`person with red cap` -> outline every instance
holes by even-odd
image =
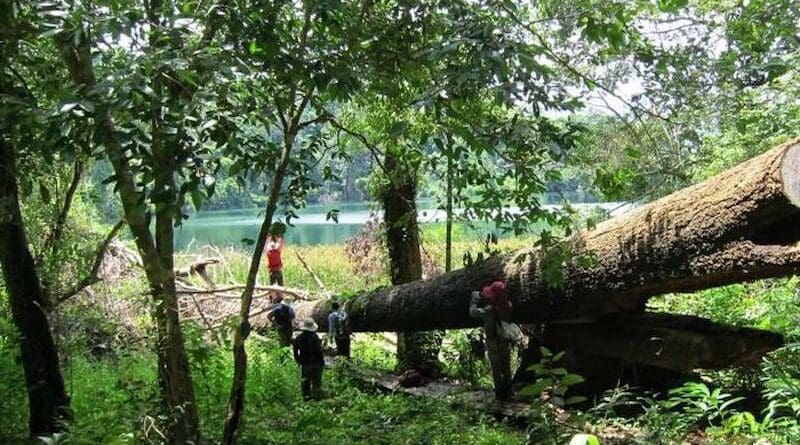
[[[512,396],[511,384],[512,378],[510,360],[510,347],[508,335],[504,329],[504,324],[510,324],[512,304],[508,297],[505,281],[494,281],[479,291],[473,291],[471,295],[469,311],[471,317],[483,320],[487,349],[495,388],[495,395],[498,400],[507,400]]]

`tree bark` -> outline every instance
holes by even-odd
[[[124,149],[117,138],[115,124],[107,104],[100,102],[95,104],[95,141],[104,147],[115,172],[116,184],[123,207],[125,219],[131,231],[140,254],[156,307],[154,311],[157,327],[159,382],[162,392],[163,403],[170,416],[168,440],[175,444],[200,441],[199,421],[191,373],[180,324],[171,255],[167,246],[171,241],[171,235],[164,226],[171,218],[172,210],[164,206],[157,217],[156,238],[151,234],[144,191],[138,188]],[[79,44],[69,35],[60,34],[59,46],[69,71],[82,96],[91,99],[88,92],[96,86],[89,46],[84,35]],[[160,173],[160,182],[168,184],[175,172],[166,166]]]
[[[554,288],[545,279],[540,265],[546,254],[534,248],[503,256],[495,256],[469,267],[451,272],[431,280],[418,281],[361,295],[346,304],[355,331],[410,331],[471,327],[477,324],[468,314],[469,293],[496,279],[507,279],[514,308],[513,319],[518,322],[541,322],[596,316],[609,313],[641,311],[648,298],[671,292],[688,292],[733,283],[794,274],[800,271],[800,249],[793,244],[800,239],[800,140],[794,140],[739,165],[704,182],[672,194],[629,213],[600,224],[593,230],[578,233],[567,240],[576,258],[560,263],[564,286]],[[327,304],[320,302],[299,307],[298,315],[311,316],[324,328]],[[577,258],[591,256],[594,260],[589,264]]]
[[[9,297],[13,320],[20,334],[20,349],[29,402],[29,429],[31,437],[51,434],[63,429],[61,421],[69,418],[69,399],[59,367],[58,354],[51,333],[45,310],[44,294],[29,246],[21,213],[16,178],[15,154],[10,142],[0,133],[0,263]]]
[[[764,354],[781,346],[783,342],[782,336],[776,333],[755,329],[724,326],[699,317],[646,312],[637,314],[610,314],[590,323],[564,323],[547,325],[538,339],[539,343],[554,350],[569,348],[577,351],[644,364],[674,371],[687,372],[701,368],[753,367],[759,365]]]
[[[445,272],[450,272],[452,269],[452,239],[453,217],[453,203],[454,199],[453,194],[454,169],[453,160],[453,152],[448,153],[447,161],[446,184],[446,228],[445,251]],[[452,142],[448,140],[448,144],[452,147]]]
[[[384,163],[389,182],[382,194],[382,199],[385,213],[384,218],[390,270],[390,277],[393,285],[399,285],[420,280],[422,276],[422,263],[416,205],[416,181],[411,172],[393,155],[386,153]],[[398,332],[397,348],[398,371],[416,369],[427,375],[439,374],[440,369],[438,357],[442,336],[439,332]]]
[[[229,398],[227,415],[224,423],[222,443],[226,445],[235,444],[238,431],[244,411],[246,381],[247,377],[247,354],[245,348],[245,342],[251,330],[250,315],[254,291],[262,257],[266,244],[268,234],[272,224],[283,182],[288,169],[292,150],[300,128],[300,121],[314,91],[310,90],[303,97],[297,109],[293,106],[287,124],[284,128],[284,138],[282,152],[271,185],[264,216],[251,260],[246,284],[242,294],[239,317],[239,325],[234,335],[233,351],[234,363],[234,374]]]

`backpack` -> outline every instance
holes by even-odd
[[[343,311],[336,311],[334,313],[337,321],[335,333],[336,337],[343,337],[349,335],[349,331],[348,318],[347,314]]]
[[[276,324],[285,327],[290,326],[293,318],[294,318],[294,313],[293,309],[289,306],[283,303],[282,303],[273,311],[273,318]]]

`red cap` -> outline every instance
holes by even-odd
[[[496,300],[498,297],[502,297],[506,295],[507,291],[506,286],[506,282],[497,280],[491,283],[483,288],[482,293],[483,298],[492,301]]]

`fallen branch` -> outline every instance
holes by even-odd
[[[298,259],[307,272],[312,276],[318,286],[323,292],[326,296],[330,296],[331,294],[317,275],[311,268],[300,254],[299,252],[295,251],[295,254]]]
[[[74,286],[65,292],[56,299],[56,304],[60,304],[76,295],[84,289],[103,280],[99,276],[99,271],[109,246],[121,228],[124,224],[124,219],[120,219],[112,228],[106,236],[96,252],[91,271],[79,282]]]
[[[197,311],[199,316],[202,320],[206,326],[208,330],[212,333],[212,335],[217,345],[221,347],[223,343],[222,341],[205,315],[198,301],[194,294],[192,294],[191,297],[194,305]]]
[[[188,285],[182,282],[177,282],[182,288],[177,290],[177,294],[215,294],[219,295],[229,291],[239,290],[244,289],[245,285],[233,285],[221,288],[209,289],[200,288]],[[288,288],[277,286],[257,286],[253,289],[257,291],[262,291],[266,293],[276,293],[294,296],[296,299],[309,300],[309,293],[304,290],[292,288]],[[234,296],[238,299],[241,296]]]

